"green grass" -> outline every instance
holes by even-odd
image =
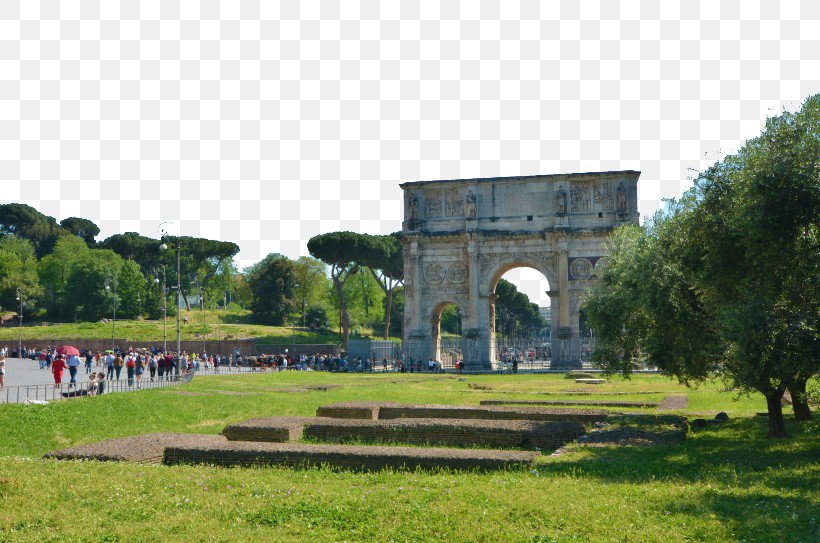
[[[180,396],[169,389],[112,395],[41,406],[0,405],[0,542],[80,541],[358,541],[617,542],[738,541],[761,542],[810,542],[818,541],[820,470],[819,422],[796,424],[788,416],[788,440],[765,439],[766,420],[753,414],[766,408],[762,398],[735,398],[712,382],[692,391],[660,376],[637,376],[630,380],[613,379],[596,392],[623,390],[689,393],[691,406],[683,414],[711,415],[724,410],[733,418],[727,423],[692,432],[683,444],[645,448],[579,447],[562,457],[540,457],[535,470],[477,473],[440,471],[352,473],[324,469],[173,467],[111,463],[41,461],[46,451],[111,437],[158,431],[217,433],[228,423],[255,416],[312,415],[320,404],[351,400],[377,400],[422,403],[477,404],[488,397],[532,397],[538,392],[583,389],[556,376],[470,376],[465,382],[449,376],[408,375],[339,375],[293,372],[232,377],[198,377],[184,389],[204,393],[200,396]],[[341,384],[342,388],[302,393],[276,392],[306,384]],[[220,395],[221,389],[251,393],[243,396]],[[616,396],[624,400],[643,400],[652,395]],[[467,385],[475,383],[491,390],[473,390]]]
[[[189,316],[188,324],[181,323],[181,340],[199,340],[204,338],[211,341],[242,339],[253,339],[261,343],[295,343],[310,344],[339,343],[339,333],[333,329],[313,332],[298,327],[261,325],[252,323],[250,310],[207,310],[203,312],[194,309],[189,312],[183,310],[180,317]],[[112,333],[112,323],[99,322],[60,323],[54,322],[43,323],[38,321],[28,322],[24,321],[22,329],[23,342],[71,339],[87,340],[110,338]],[[117,319],[113,325],[116,338],[135,342],[158,341],[163,339],[163,320],[123,320]],[[8,323],[0,329],[0,342],[19,341],[22,330],[14,323]],[[176,338],[176,316],[167,319],[167,338]],[[375,337],[372,329],[359,327],[360,332]],[[397,342],[400,338],[392,337]]]
[[[260,342],[274,343],[295,341],[299,343],[339,343],[339,334],[332,331],[322,331],[312,332],[296,328],[261,325],[251,323],[249,311],[205,311],[204,314],[192,309],[191,313],[183,311],[181,316],[189,315],[189,323],[181,325],[181,340],[205,339],[209,340],[242,339],[255,339]],[[50,323],[46,326],[36,322],[28,323],[24,322],[22,332],[23,342],[69,339],[87,340],[112,337],[112,326],[111,322]],[[116,338],[131,341],[158,341],[163,339],[163,320],[115,320],[114,331]],[[0,329],[0,341],[19,341],[21,331],[19,327],[8,324]],[[169,317],[167,324],[168,338],[176,338],[176,317]]]

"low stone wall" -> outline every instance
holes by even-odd
[[[564,421],[570,421],[588,423],[592,423],[606,420],[608,413],[603,411],[564,409],[513,408],[495,407],[422,406],[416,406],[396,407],[387,406],[379,408],[379,419],[412,418],[449,418],[472,419],[507,420]]]
[[[319,407],[316,412],[316,417],[326,417],[344,419],[357,419],[374,420],[378,419],[379,408],[379,404],[362,402],[363,403],[349,402],[348,403],[336,404]]]
[[[589,424],[606,420],[609,412],[602,410],[593,410],[550,408],[470,406],[430,405],[409,405],[390,403],[368,402],[346,402],[319,407],[316,414],[322,417],[368,419],[429,418],[444,419],[526,420],[543,421],[578,422]]]
[[[514,449],[555,449],[585,433],[584,425],[576,422],[543,422],[512,420],[397,419],[393,420],[378,420],[282,417],[252,419],[233,424],[225,428],[221,434],[231,441],[292,442],[305,437],[327,442],[401,443],[423,445],[436,445],[452,447],[480,447]]]
[[[316,419],[309,417],[282,417],[280,418],[259,418],[251,419],[230,425],[224,428],[221,434],[231,441],[248,441],[277,442],[284,443],[297,441],[302,438],[305,424]]]
[[[323,422],[309,422],[305,427],[303,435],[317,440],[334,442],[355,441],[371,443],[403,443],[425,445],[439,445],[451,447],[481,447],[511,449],[555,449],[585,433],[581,423],[543,423],[527,421],[497,421],[471,420],[457,421],[445,419],[412,419],[361,421],[336,419]]]
[[[549,406],[587,406],[610,407],[641,408],[656,408],[661,402],[623,401],[605,401],[590,400],[586,401],[578,400],[481,400],[480,405],[494,406],[507,405]]]
[[[442,467],[460,470],[488,470],[531,467],[536,457],[536,452],[432,448],[293,444],[241,442],[207,443],[201,446],[170,446],[165,449],[163,460],[166,465],[197,463],[231,466],[258,466],[277,465],[293,467],[325,466],[355,470],[374,471],[389,468],[395,469],[438,468]]]

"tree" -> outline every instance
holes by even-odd
[[[770,437],[786,436],[780,400],[787,386],[792,388],[797,420],[811,416],[803,393],[806,381],[820,370],[817,341],[820,310],[820,276],[818,272],[820,199],[820,95],[808,99],[799,113],[785,113],[768,121],[763,135],[746,143],[736,155],[727,157],[704,172],[680,202],[673,202],[644,229],[622,228],[616,233],[608,265],[584,306],[597,337],[594,356],[610,371],[630,372],[641,356],[684,381],[701,380],[718,372],[731,388],[762,393],[767,399]]]
[[[117,278],[118,285],[117,294],[120,300],[118,309],[118,313],[124,318],[130,318],[139,317],[146,302],[146,280],[140,270],[139,266],[136,262],[129,260],[125,260],[121,266]]]
[[[817,344],[820,309],[820,113],[820,93],[808,98],[799,112],[786,112],[767,120],[765,131],[758,138],[748,141],[738,153],[712,166],[697,181],[694,190],[698,203],[692,213],[693,231],[704,241],[702,269],[703,296],[717,308],[716,315],[731,346],[726,362],[738,386],[763,392],[770,406],[770,435],[784,435],[782,417],[777,416],[783,391],[790,387],[797,420],[811,418],[805,391],[807,380],[820,371],[820,349]]]
[[[496,287],[495,292],[498,297],[495,303],[495,310],[496,320],[498,324],[497,328],[507,337],[514,337],[531,336],[533,332],[541,329],[547,325],[539,313],[537,304],[530,302],[529,298],[518,290],[513,284],[501,278]]]
[[[122,258],[111,250],[103,249],[96,249],[87,251],[72,269],[67,281],[65,294],[67,307],[73,312],[72,317],[79,320],[88,321],[95,321],[112,314],[115,308],[119,309],[120,302],[119,281],[120,272],[124,262]]]
[[[343,331],[343,342],[345,351],[347,351],[350,325],[350,319],[347,309],[343,289],[347,281],[358,272],[360,266],[355,259],[359,245],[363,242],[361,235],[348,231],[323,234],[313,237],[308,241],[308,249],[312,256],[320,260],[331,267],[331,278],[337,294],[341,316],[341,324]]]
[[[0,307],[19,311],[20,304],[17,298],[21,294],[27,308],[31,309],[42,295],[42,291],[37,272],[37,265],[34,247],[30,241],[11,235],[2,235],[0,239]]]
[[[327,286],[326,266],[322,261],[314,258],[302,256],[294,264],[294,275],[297,283],[296,290],[297,299],[300,305],[300,311],[302,326],[305,327],[307,319],[306,312],[307,307],[316,303],[324,292]],[[324,320],[320,323],[324,326]]]
[[[364,236],[358,247],[357,262],[366,267],[383,291],[386,297],[386,302],[383,339],[389,338],[393,299],[395,290],[403,284],[404,274],[403,248],[401,242],[401,231],[390,235],[378,236]]]
[[[311,327],[313,329],[327,329],[328,317],[327,312],[325,308],[321,306],[312,306],[308,308],[304,318],[307,326]]]
[[[100,232],[99,227],[93,222],[84,218],[74,217],[70,217],[60,221],[60,226],[72,234],[79,237],[86,243],[89,248],[94,246],[96,237]]]
[[[268,255],[265,259],[253,266],[246,273],[249,286],[252,294],[251,309],[253,317],[256,322],[280,326],[284,324],[285,316],[291,312],[294,306],[295,282],[292,261],[279,255]]]
[[[39,263],[39,272],[40,280],[45,292],[45,306],[51,318],[60,318],[69,316],[70,311],[66,304],[66,291],[68,279],[74,267],[79,260],[85,257],[89,250],[85,242],[80,238],[73,236],[63,236],[58,239],[52,252],[41,259]]]
[[[56,222],[54,218],[44,215],[32,207],[25,204],[11,203],[0,205],[0,234],[12,234],[28,240],[33,244],[38,259],[51,252],[60,234],[68,234]]]
[[[628,374],[638,368],[640,362],[647,361],[658,368],[662,373],[676,376],[686,384],[707,379],[718,370],[724,347],[722,340],[716,333],[713,317],[704,305],[683,266],[681,244],[687,243],[680,216],[687,211],[683,205],[670,203],[668,211],[659,213],[645,227],[625,226],[616,229],[610,241],[607,267],[597,273],[597,281],[590,291],[583,305],[590,327],[595,331],[596,339],[593,359],[608,373]]]
[[[460,310],[458,306],[454,304],[450,304],[442,310],[440,318],[440,331],[454,334],[461,335],[462,331],[462,319]]]
[[[350,282],[351,286],[350,293],[352,294],[351,298],[355,299],[359,303],[360,313],[360,320],[369,324],[371,323],[373,318],[378,318],[375,314],[370,313],[376,309],[381,309],[378,303],[382,294],[376,278],[372,275],[368,269],[361,267]]]
[[[133,260],[139,264],[144,275],[149,275],[158,264],[165,264],[169,284],[176,284],[176,249],[180,247],[180,276],[181,294],[188,310],[187,294],[194,283],[207,291],[210,280],[216,275],[222,262],[235,256],[240,248],[234,243],[183,236],[177,237],[166,236],[163,240],[152,239],[133,232],[114,235],[100,242],[99,247],[111,249],[124,259]],[[168,250],[162,252],[159,247],[165,240]]]
[[[252,301],[252,293],[248,285],[247,275],[241,273],[234,276],[234,299],[236,303],[240,305],[243,309],[249,307]]]

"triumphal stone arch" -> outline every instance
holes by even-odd
[[[617,225],[638,223],[637,192],[638,170],[567,174],[409,182],[400,185],[404,192],[404,215],[403,227],[405,291],[404,349],[408,356],[417,359],[439,358],[439,326],[442,309],[453,303],[460,309],[462,321],[462,352],[468,371],[490,371],[495,355],[495,288],[502,275],[514,267],[529,267],[538,270],[549,280],[552,321],[552,366],[567,369],[580,367],[579,313],[583,295],[593,279],[594,270],[606,264],[604,242]]]

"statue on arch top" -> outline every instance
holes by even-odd
[[[409,217],[412,222],[418,220],[418,200],[415,192],[411,190],[409,200]]]
[[[616,208],[618,213],[627,213],[628,209],[627,198],[625,188],[622,181],[620,182],[617,188],[616,195]]]
[[[567,211],[566,197],[566,193],[561,185],[559,186],[556,194],[556,215],[566,215]]]
[[[476,197],[474,193],[470,190],[465,200],[466,204],[466,214],[468,218],[476,218],[477,213],[476,202]]]

